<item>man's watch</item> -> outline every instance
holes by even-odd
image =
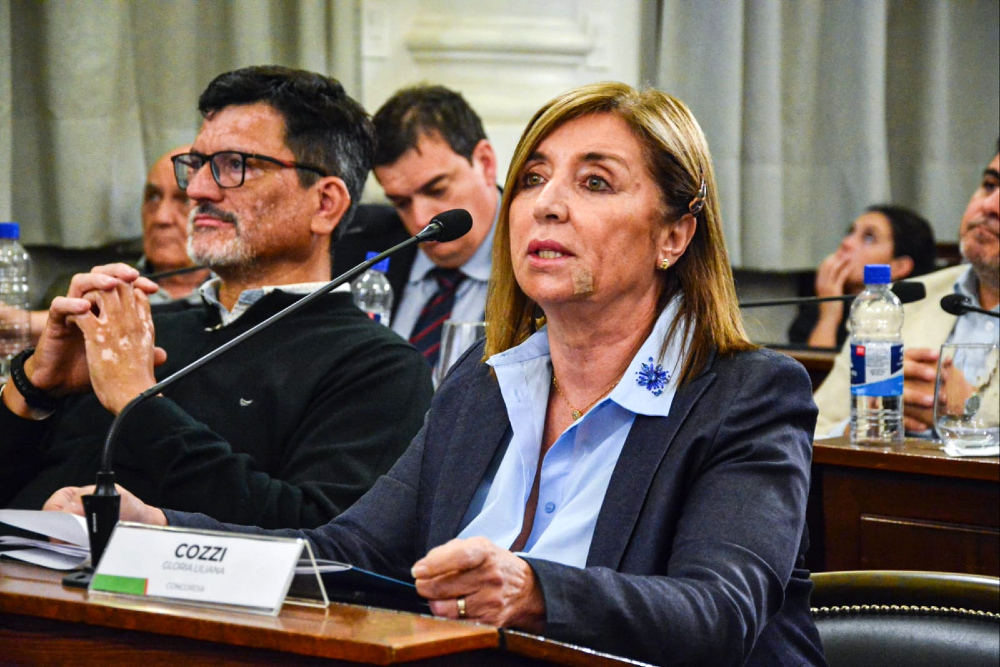
[[[21,395],[27,405],[35,410],[54,411],[58,406],[60,401],[32,384],[25,373],[24,368],[24,362],[35,352],[34,348],[27,348],[11,359],[10,366],[10,379]]]

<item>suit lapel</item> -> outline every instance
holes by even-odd
[[[475,372],[483,374],[464,395],[460,409],[456,411],[455,423],[439,477],[441,484],[434,500],[428,536],[429,548],[442,544],[457,535],[460,523],[487,469],[500,447],[509,443],[511,434],[509,420],[496,380],[489,375],[489,367],[481,363]]]
[[[714,373],[704,372],[680,390],[675,397],[667,418],[657,417],[637,416],[628,435],[612,476],[599,513],[586,566],[602,566],[614,569],[618,568],[647,496],[654,477],[675,436],[694,405],[715,378]]]

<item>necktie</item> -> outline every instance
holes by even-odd
[[[437,281],[438,289],[430,298],[422,310],[414,326],[410,341],[421,353],[432,367],[436,365],[440,350],[442,324],[450,317],[455,301],[456,291],[466,276],[458,269],[435,268],[428,273]]]

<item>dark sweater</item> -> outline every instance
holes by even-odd
[[[351,505],[394,463],[420,427],[432,394],[428,368],[416,350],[389,330],[373,323],[352,305],[348,293],[328,295],[231,350],[133,410],[124,423],[114,457],[116,481],[151,505],[202,512],[221,520],[270,527],[308,527],[321,525]],[[0,405],[0,507],[38,509],[52,493],[63,486],[94,484],[102,442],[112,418],[92,393],[67,399],[52,418],[37,422],[20,419]],[[174,312],[159,312],[154,316],[157,344],[168,351],[168,360],[156,373],[158,380],[221,345],[299,298],[280,291],[267,295],[229,326],[219,327],[218,312],[205,306]]]

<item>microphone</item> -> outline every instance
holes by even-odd
[[[811,304],[834,301],[852,302],[857,295],[842,295],[827,297],[804,297],[758,301],[742,302],[737,305],[742,308],[764,307]],[[926,289],[923,283],[912,281],[901,281],[892,285],[891,290],[903,304],[918,301],[926,297]]]
[[[473,223],[471,214],[463,209],[452,209],[439,214],[433,218],[429,224],[414,237],[420,242],[427,241],[448,242],[461,237],[470,231]],[[394,252],[396,248],[392,248],[385,253]],[[405,241],[400,246],[406,243]]]
[[[115,488],[112,464],[115,440],[125,418],[133,408],[217,357],[280,320],[359,275],[383,259],[413,244],[430,241],[447,242],[461,237],[472,228],[472,217],[465,209],[453,209],[435,216],[427,226],[416,235],[361,263],[241,334],[147,389],[131,400],[113,420],[103,444],[100,469],[97,475],[97,485],[93,494],[82,497],[86,519],[91,553],[92,568],[96,568],[119,517],[120,497]],[[89,584],[88,573],[64,582],[77,586]]]
[[[987,315],[996,318],[1000,318],[1000,313],[986,310],[972,305],[968,297],[960,294],[948,294],[941,298],[940,303],[941,308],[946,312],[955,316],[961,316],[967,313],[972,312]]]
[[[147,274],[143,274],[143,276],[155,282],[170,277],[207,269],[208,267],[200,265],[193,265],[186,267]]]

